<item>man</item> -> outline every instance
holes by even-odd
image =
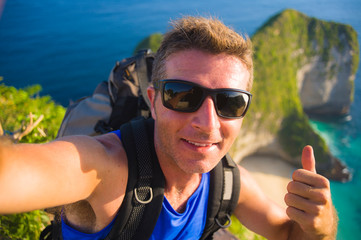
[[[204,221],[203,217],[193,219],[197,216],[204,216],[209,187],[209,178],[208,174],[228,151],[238,134],[251,99],[249,92],[252,86],[253,70],[251,55],[251,43],[218,21],[213,19],[187,17],[174,22],[174,28],[166,34],[155,60],[153,70],[153,87],[148,87],[148,94],[151,104],[151,112],[154,119],[154,147],[166,181],[162,213],[158,220],[151,239],[196,239],[201,236],[204,225],[194,221]],[[2,143],[0,149],[0,213],[5,214],[64,205],[62,212],[63,237],[72,236],[85,236],[100,239],[105,237],[112,227],[113,220],[123,202],[128,179],[128,159],[120,138],[114,132],[97,137],[79,136],[65,137],[46,144],[21,144],[15,145]],[[269,239],[334,239],[336,232],[336,215],[332,204],[328,180],[316,173],[314,157],[311,146],[306,146],[302,155],[303,168],[295,171],[284,200],[289,208],[283,209],[268,200],[247,171],[239,166],[241,185],[239,200],[234,214],[245,226]],[[176,227],[169,219],[182,218]],[[193,217],[183,220],[188,213]]]

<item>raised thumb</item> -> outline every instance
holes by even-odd
[[[303,169],[316,173],[316,166],[315,159],[312,146],[308,145],[306,146],[305,146],[302,152],[302,165]]]

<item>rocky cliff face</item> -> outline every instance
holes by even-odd
[[[358,63],[354,56],[358,54],[357,42],[352,38],[347,37],[347,27],[333,23],[334,27],[341,30],[333,32],[331,38],[338,38],[338,44],[331,45],[326,36],[322,44],[314,40],[310,43],[314,51],[313,56],[307,56],[305,62],[299,68],[297,72],[297,85],[304,110],[308,113],[322,115],[343,115],[348,113],[352,101],[353,87],[355,76],[353,65]],[[300,49],[293,54],[302,53],[304,49]],[[331,24],[325,22],[319,21],[319,24]],[[323,31],[322,27],[319,31]]]
[[[306,64],[298,70],[297,77],[300,97],[305,111],[312,114],[344,115],[348,113],[351,104],[352,88],[352,82],[354,78],[350,73],[350,67],[344,62],[339,63],[341,67],[336,63],[330,63],[326,64],[320,60],[320,57],[313,57],[308,64]],[[331,71],[331,67],[341,68],[337,75],[328,75]]]
[[[291,163],[297,167],[301,166],[300,158],[302,148],[309,144],[314,147],[318,171],[332,180],[347,181],[351,176],[345,165],[340,160],[333,157],[324,141],[310,126],[305,112],[321,114],[346,114],[352,101],[353,91],[353,82],[358,63],[359,48],[355,31],[350,26],[314,19],[294,10],[286,10],[271,18],[258,30],[252,38],[254,49],[254,86],[252,92],[254,96],[250,111],[246,117],[240,134],[231,152],[236,160],[251,154],[258,154],[275,155]]]

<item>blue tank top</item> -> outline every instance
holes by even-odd
[[[110,224],[100,231],[96,233],[89,234],[81,232],[73,228],[65,223],[63,219],[61,219],[62,230],[62,234],[63,240],[98,240],[105,239],[105,238],[109,233],[115,221],[115,217]]]
[[[203,232],[205,226],[207,213],[208,199],[210,179],[209,173],[204,173],[202,176],[201,182],[198,188],[188,200],[185,211],[181,213],[176,212],[165,197],[162,205],[162,209],[151,237],[150,240],[156,240],[160,239],[164,240],[171,239],[199,239]],[[78,231],[67,225],[62,218],[62,235],[64,240],[74,240],[78,239],[91,240],[97,240],[104,239],[109,233],[115,221],[115,219],[106,227],[99,232],[91,234],[86,234]],[[121,139],[120,130],[113,132]]]
[[[200,239],[204,229],[206,221],[207,213],[208,198],[209,188],[209,173],[204,173],[202,177],[201,183],[197,189],[194,193],[189,199],[186,206],[186,210],[182,213],[176,212],[169,203],[165,197],[164,199],[161,212],[154,229],[150,240],[169,239]]]

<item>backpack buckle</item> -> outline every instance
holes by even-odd
[[[226,214],[227,222],[226,220],[225,224],[221,224],[218,219],[219,218],[215,218],[215,221],[220,228],[227,228],[231,225],[232,221],[229,215],[230,214]]]
[[[134,194],[135,198],[139,203],[143,204],[147,204],[151,202],[153,198],[153,192],[151,187],[147,186],[148,187],[142,187],[142,189],[139,188],[140,191],[142,192],[141,195],[143,195],[145,197],[147,194],[144,194],[144,191],[147,190],[149,191],[149,198],[150,199],[145,200],[141,200],[138,195],[138,190],[137,190],[138,188],[134,188]]]

